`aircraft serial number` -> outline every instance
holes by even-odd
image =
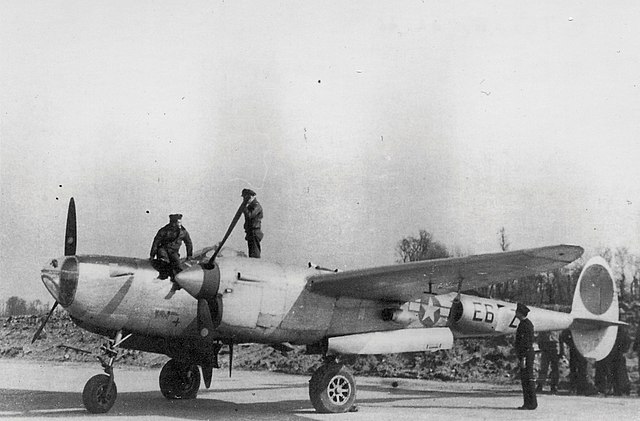
[[[473,302],[474,307],[474,311],[472,321],[483,321],[487,323],[493,323],[495,314],[493,310],[494,308],[492,304],[483,303],[477,302]]]

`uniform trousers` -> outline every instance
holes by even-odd
[[[534,374],[534,364],[535,354],[533,350],[531,350],[526,353],[524,360],[524,367],[521,367],[521,379],[524,402],[523,406],[528,409],[533,409],[537,408],[536,385]]]

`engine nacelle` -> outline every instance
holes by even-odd
[[[450,322],[453,328],[463,336],[486,335],[486,334],[497,333],[498,321],[505,309],[505,305],[495,300],[472,296],[461,295],[458,300],[453,301]]]
[[[382,311],[381,315],[382,321],[391,321],[402,324],[408,325],[419,320],[419,316],[418,312],[405,309],[387,308]]]

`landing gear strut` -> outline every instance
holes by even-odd
[[[324,363],[314,373],[309,382],[309,396],[312,404],[318,413],[342,413],[351,411],[355,408],[354,404],[356,396],[356,386],[354,378],[351,372],[345,365],[338,362],[335,358],[330,357],[325,359]]]
[[[127,339],[130,335],[122,339],[122,331],[118,331],[114,339],[103,345],[100,348],[106,358],[99,356],[97,357],[101,364],[106,374],[99,374],[92,377],[85,385],[83,392],[83,402],[86,409],[92,413],[105,413],[109,411],[115,402],[117,395],[117,388],[114,379],[113,365],[117,359],[118,352],[118,348],[123,341]]]

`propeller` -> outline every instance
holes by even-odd
[[[58,301],[55,301],[51,309],[37,330],[32,338],[31,343],[34,343],[39,337],[47,322],[54,311],[58,304]]]
[[[76,212],[75,203],[73,198],[71,198],[69,203],[67,216],[65,236],[65,249],[64,256],[72,256],[76,254],[77,237],[76,218]]]
[[[233,218],[231,223],[227,230],[227,231],[219,245],[212,256],[208,262],[205,266],[206,269],[210,269],[213,268],[215,259],[222,248],[222,247],[228,238],[235,227],[240,217],[247,205],[249,198],[248,196],[245,196],[242,202]]]
[[[198,300],[197,305],[197,315],[198,329],[201,336],[206,338],[215,328],[214,322],[211,315],[211,305],[209,300],[216,300],[217,288],[217,282],[216,284],[215,291],[211,290],[194,293],[189,287],[185,289]],[[209,284],[206,281],[209,277],[206,272],[211,273],[215,266],[215,259],[226,241],[235,227],[248,202],[249,197],[244,197],[242,202],[234,216],[230,225],[214,253],[208,262],[201,267],[205,270],[204,283]],[[190,276],[190,271],[186,270],[176,275],[176,281],[184,283],[184,280]],[[216,308],[216,314],[220,312],[220,306],[213,304]],[[200,274],[195,276],[200,279]]]
[[[72,256],[76,254],[77,237],[76,214],[75,202],[72,196],[69,202],[67,215],[65,235],[64,256]],[[58,305],[60,303],[56,300],[49,312],[35,333],[30,343],[34,343],[39,337],[46,324]]]
[[[202,337],[207,337],[214,329],[213,321],[211,315],[210,307],[206,299],[202,298],[199,298],[197,304],[198,325],[198,329]]]

